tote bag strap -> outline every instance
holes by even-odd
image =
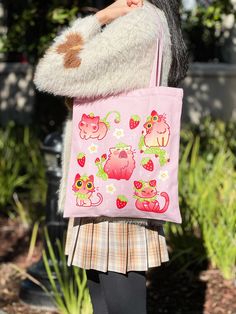
[[[158,87],[160,86],[161,74],[162,70],[163,52],[163,31],[161,23],[160,24],[160,33],[157,38],[156,43],[156,49],[155,56],[152,69],[150,81],[149,85],[150,89],[152,87]]]

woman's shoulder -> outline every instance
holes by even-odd
[[[153,23],[157,24],[158,28],[162,28],[164,36],[169,35],[169,28],[166,16],[163,10],[160,9],[155,5],[149,1],[148,0],[144,0],[143,11],[145,12],[144,14],[149,16],[149,19],[151,23]]]

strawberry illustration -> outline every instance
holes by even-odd
[[[140,121],[140,117],[137,115],[132,115],[130,119],[129,124],[130,129],[134,129],[139,125]]]
[[[154,109],[151,113],[152,118],[153,116],[157,116],[158,115],[156,111]]]
[[[86,159],[85,155],[83,154],[85,153],[79,153],[77,157],[77,161],[80,166],[83,167],[84,167]]]
[[[136,189],[141,189],[143,185],[142,182],[138,181],[134,181],[134,185]]]
[[[105,154],[104,153],[101,157],[102,161],[105,161],[107,159],[107,155]]]
[[[150,179],[149,184],[151,187],[155,187],[156,185],[156,180],[151,180]]]
[[[100,159],[97,157],[95,160],[95,164],[99,164],[100,163]]]
[[[120,209],[124,208],[127,204],[128,203],[128,199],[123,195],[118,195],[116,201],[117,208]]]
[[[154,169],[154,164],[153,162],[150,158],[146,157],[148,158],[143,158],[141,161],[141,166],[142,164],[143,168],[149,171],[153,171]]]

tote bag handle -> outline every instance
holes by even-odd
[[[151,76],[149,85],[150,89],[152,87],[159,87],[161,78],[163,53],[163,31],[161,23],[160,24],[160,34],[156,41],[156,49],[155,56],[152,68]]]

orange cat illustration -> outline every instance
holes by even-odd
[[[146,133],[144,136],[144,142],[147,147],[166,147],[169,141],[170,131],[170,127],[166,122],[166,118],[165,114],[161,115],[158,115],[156,111],[154,109],[151,114],[151,116],[144,125],[145,131],[146,129]]]
[[[96,193],[99,198],[98,202],[94,203],[90,200],[92,196],[95,191],[94,182],[94,177],[93,175],[87,176],[86,175],[82,176],[80,174],[76,174],[75,178],[74,183],[72,186],[72,190],[75,192],[76,198],[76,204],[77,206],[86,207],[98,206],[102,203],[103,199],[103,197],[100,193]]]

